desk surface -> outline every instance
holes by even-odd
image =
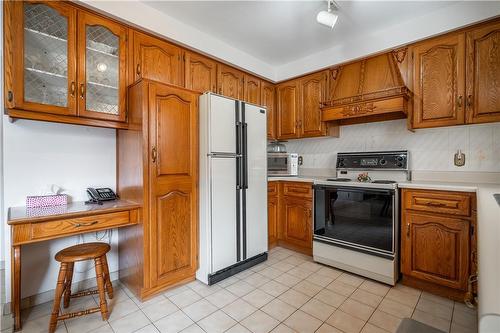
[[[20,207],[9,207],[7,223],[11,225],[30,223],[42,222],[64,218],[71,218],[78,217],[129,210],[142,207],[138,203],[126,200],[118,200],[105,202],[102,205],[94,204],[86,204],[83,202],[73,202],[66,205],[47,207],[38,207],[34,208]]]

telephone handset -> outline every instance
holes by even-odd
[[[87,188],[87,194],[90,200],[85,203],[96,203],[102,205],[103,201],[106,201],[115,200],[119,197],[109,188]]]

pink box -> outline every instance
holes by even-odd
[[[28,196],[26,199],[26,205],[28,208],[39,207],[47,207],[54,206],[67,205],[68,200],[68,196],[64,194],[59,194],[57,195],[35,196]]]

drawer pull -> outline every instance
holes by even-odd
[[[407,223],[407,224],[406,228],[407,226],[406,234],[407,238],[410,237],[410,223]]]
[[[73,225],[78,228],[79,227],[81,227],[90,226],[98,223],[98,221],[91,221],[93,222],[83,223],[78,223]]]
[[[431,202],[427,202],[426,204],[427,206],[438,207],[443,207],[447,205],[443,203]]]

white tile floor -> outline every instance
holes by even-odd
[[[113,332],[118,333],[137,332],[172,333],[179,332],[188,333],[205,332],[252,333],[318,332],[374,333],[394,332],[402,318],[410,317],[445,331],[454,333],[477,332],[476,312],[461,304],[414,289],[399,285],[394,288],[313,262],[312,258],[283,248],[274,248],[270,253],[268,261],[210,287],[196,281],[168,291],[142,303],[129,291],[115,282],[115,298],[109,302],[111,314],[108,321],[102,321],[99,313],[64,321],[58,327],[57,332],[82,333],[86,332],[101,333]],[[47,332],[52,303],[45,303],[23,312],[23,332]],[[70,311],[97,305],[95,296],[71,300]],[[2,326],[2,333],[12,331],[11,327]]]

